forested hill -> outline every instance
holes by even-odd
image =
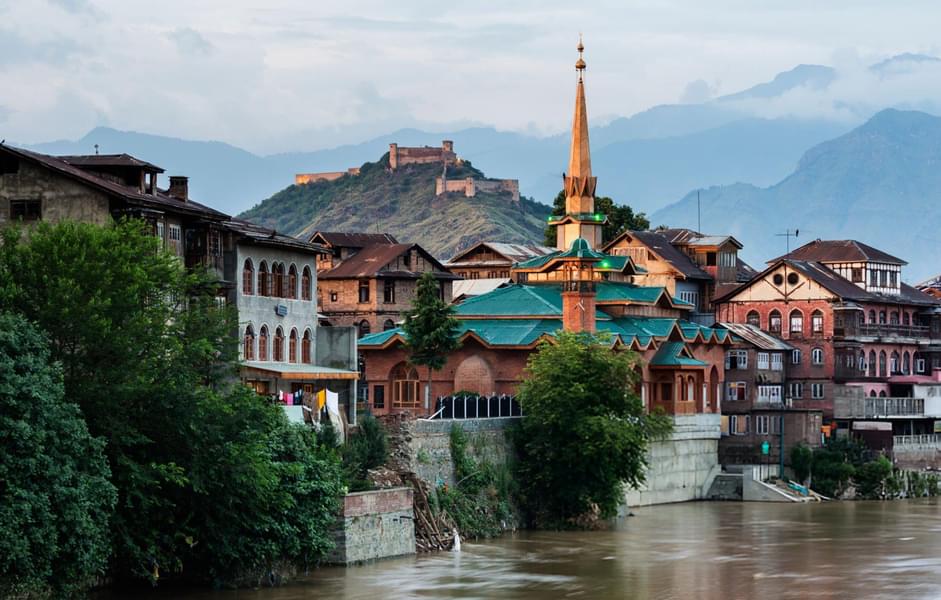
[[[549,207],[522,197],[518,203],[507,193],[496,194],[479,192],[471,199],[457,192],[435,197],[435,178],[441,174],[441,164],[409,164],[390,171],[387,153],[377,162],[363,164],[359,175],[348,175],[333,181],[321,181],[287,187],[239,216],[295,236],[304,237],[316,230],[352,232],[385,232],[393,234],[400,241],[418,243],[437,256],[445,258],[481,240],[522,243],[541,243]],[[466,163],[448,168],[448,179],[483,178],[484,173]]]

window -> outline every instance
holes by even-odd
[[[897,311],[894,311],[890,313],[890,324],[893,325],[899,325],[900,321],[899,314]]]
[[[917,358],[915,361],[915,367],[917,372],[923,374],[926,370],[926,363],[925,359],[921,358]]]
[[[301,296],[302,300],[310,301],[312,298],[312,277],[310,268],[306,265],[302,271],[301,284]]]
[[[893,375],[899,373],[900,364],[899,355],[897,351],[893,351],[890,358],[889,367],[890,365],[889,375]]]
[[[801,311],[795,309],[790,313],[789,320],[789,332],[792,334],[799,334],[803,332],[803,315]]]
[[[359,303],[368,303],[370,297],[369,280],[361,280],[358,287],[359,299]]]
[[[886,312],[884,311],[880,311],[879,316],[879,324],[886,324]]]
[[[11,220],[36,221],[41,219],[41,200],[10,200],[10,216]]]
[[[311,354],[312,339],[311,330],[307,329],[304,334],[301,345],[301,363],[310,364],[312,363]]]
[[[822,334],[824,330],[823,321],[823,314],[820,310],[816,310],[811,314],[812,328],[812,333],[817,334]]]
[[[726,354],[726,363],[725,367],[727,370],[732,369],[747,369],[748,365],[748,350],[729,350]]]
[[[282,328],[279,326],[276,330],[273,341],[272,356],[273,361],[278,362],[284,362],[284,334]]]
[[[254,277],[254,270],[252,262],[250,259],[246,259],[243,266],[242,283],[242,295],[253,295]]]
[[[418,407],[420,402],[419,383],[418,374],[416,369],[404,363],[401,363],[394,368],[391,375],[392,387],[392,405],[394,408],[405,407]]]
[[[763,403],[771,403],[780,404],[782,400],[782,389],[780,385],[758,385],[758,402]]]
[[[889,271],[889,287],[895,288],[898,287],[898,272],[894,271]]]
[[[394,329],[396,326],[394,322],[390,319],[388,319],[384,322],[383,329],[384,331],[388,331]]]
[[[258,277],[258,295],[265,296],[270,296],[270,279],[266,262],[262,261],[259,268]]]
[[[811,399],[824,399],[824,383],[811,383]]]
[[[777,310],[773,310],[769,315],[769,331],[772,333],[781,333],[782,327],[782,320],[781,313]]]
[[[801,349],[794,349],[791,353],[791,365],[799,365],[801,362]]]
[[[243,360],[250,361],[254,360],[255,355],[254,350],[255,337],[253,327],[249,324],[246,328],[243,340]]]
[[[769,355],[767,352],[757,352],[757,368],[760,370],[767,370],[770,368]]]
[[[762,435],[769,435],[769,415],[756,415],[755,420],[755,429],[757,434]]]
[[[268,330],[267,326],[262,326],[259,336],[258,351],[258,361],[268,361]]]
[[[156,224],[156,236],[160,242],[160,247],[164,249],[166,244],[165,231],[165,223],[162,221],[158,221]]]
[[[373,389],[373,408],[384,408],[384,385],[375,385]]]
[[[699,306],[699,291],[681,291],[679,294],[680,301],[681,300],[688,303],[698,308]]]
[[[875,324],[876,322],[876,313],[874,310],[870,310],[869,313],[869,323],[871,324]]]
[[[385,280],[383,288],[384,292],[384,303],[390,304],[395,303],[395,280]]]
[[[19,169],[19,160],[12,156],[7,155],[5,156],[0,156],[0,175],[17,173]]]
[[[801,399],[803,396],[803,382],[791,382],[789,385],[789,394],[792,399]]]
[[[411,266],[411,251],[407,251],[402,257],[403,263],[406,268],[410,268]]]
[[[719,257],[720,267],[736,267],[736,254],[728,252],[720,252]]]
[[[783,355],[780,353],[771,354],[771,371],[783,371]]]
[[[358,324],[359,336],[362,337],[368,335],[371,331],[371,327],[368,321],[363,320]]]
[[[911,324],[910,317],[909,313],[906,311],[902,313],[902,324],[906,326],[908,326]]]
[[[717,257],[716,252],[706,252],[706,266],[716,266],[717,261]]]
[[[759,312],[753,310],[749,311],[746,317],[746,323],[753,326],[760,328],[761,325]]]
[[[749,429],[749,419],[748,415],[730,415],[730,431],[731,435],[744,435],[748,433]]]
[[[910,374],[910,357],[909,352],[905,351],[902,356],[902,373],[906,375]]]
[[[887,368],[887,356],[885,351],[880,351],[879,358],[879,368],[878,377],[885,377]]]
[[[820,348],[812,348],[812,364],[818,366],[823,364],[824,360],[824,351]]]
[[[746,400],[746,382],[727,382],[726,386],[727,392],[726,400],[731,401],[742,401]]]
[[[285,275],[283,263],[275,263],[272,267],[272,290],[271,295],[274,297],[285,297]]]
[[[329,295],[331,303],[332,302],[337,302],[338,300],[338,293],[334,291],[331,291]]]
[[[871,377],[876,376],[876,371],[877,365],[875,352],[871,350],[868,357],[867,371],[867,375]]]
[[[298,334],[296,329],[292,329],[290,333],[289,339],[288,354],[288,361],[291,363],[297,363],[297,358]]]
[[[288,287],[286,297],[289,299],[297,299],[297,284],[298,276],[296,267],[292,264],[289,269],[287,285]]]
[[[784,281],[784,277],[783,274],[779,273],[775,273],[772,278],[774,285],[778,286],[782,285]]]
[[[169,246],[176,254],[180,254],[181,250],[181,240],[182,238],[180,225],[174,224],[170,224],[168,230],[168,236]]]
[[[208,248],[209,256],[214,257],[218,257],[222,255],[222,247],[221,232],[214,230],[210,230],[208,233]]]
[[[851,276],[851,280],[855,283],[860,283],[864,281],[863,268],[854,267],[851,271],[852,272]]]

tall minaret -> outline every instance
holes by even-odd
[[[575,67],[578,75],[577,80],[575,106],[568,173],[564,177],[564,190],[566,197],[566,215],[555,217],[549,222],[557,226],[557,249],[566,251],[577,238],[584,238],[592,248],[599,248],[602,244],[602,229],[607,217],[594,214],[594,198],[596,186],[596,177],[592,176],[589,139],[588,120],[583,77],[586,66],[583,56],[584,47],[580,38],[577,49],[579,54]]]

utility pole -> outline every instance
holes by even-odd
[[[786,405],[782,392],[782,410],[780,415],[779,430],[780,434],[779,445],[779,479],[784,480],[784,458],[785,446],[784,442],[785,436],[785,417]],[[790,238],[794,236],[795,240],[799,235],[799,229],[795,229],[792,233],[789,228],[783,233],[779,233],[775,236],[785,237],[786,241],[786,256],[790,254]],[[785,291],[785,302],[788,302],[787,287],[787,265],[785,262],[785,277],[784,281]],[[784,326],[782,322],[782,331]]]

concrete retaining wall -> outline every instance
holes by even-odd
[[[336,547],[327,560],[327,563],[349,565],[383,558],[415,554],[416,550],[413,505],[413,490],[409,488],[393,488],[345,495],[335,535]]]
[[[652,443],[648,453],[647,485],[626,492],[626,502],[628,506],[640,506],[702,499],[707,495],[713,478],[718,474],[718,443],[721,433],[721,417],[718,413],[674,416],[674,431],[668,440]]]
[[[467,449],[469,456],[479,461],[483,460],[495,465],[507,463],[511,453],[505,434],[505,429],[513,423],[518,422],[517,418],[500,418],[494,419],[444,420],[417,420],[408,422],[410,437],[409,443],[411,464],[411,470],[434,488],[443,483],[454,486],[453,465],[450,449],[450,432],[453,423],[463,429],[468,439]]]

